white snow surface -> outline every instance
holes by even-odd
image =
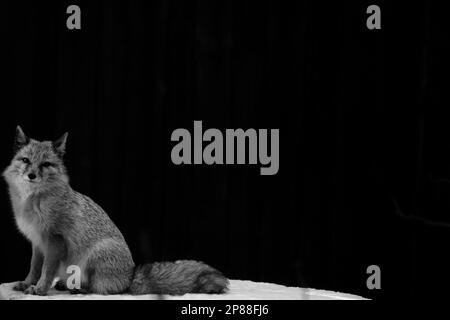
[[[230,289],[228,293],[224,294],[186,294],[182,296],[172,296],[168,295],[160,296],[152,294],[135,296],[126,294],[116,295],[76,294],[70,294],[52,289],[47,296],[39,296],[29,295],[16,291],[12,289],[15,283],[5,283],[0,285],[0,300],[100,300],[159,300],[163,299],[170,300],[364,300],[365,298],[354,295],[323,290],[293,287],[288,287],[270,283],[266,283],[238,280],[230,280]]]

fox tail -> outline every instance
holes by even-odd
[[[229,281],[221,272],[202,262],[190,260],[180,260],[175,262],[156,262],[136,267],[131,285],[129,289],[130,293],[135,295],[146,294],[159,294],[182,295],[188,293],[199,293],[218,294],[228,292]]]

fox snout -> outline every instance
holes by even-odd
[[[28,180],[32,181],[36,179],[37,178],[36,174],[32,172],[33,173],[28,173],[26,176]]]
[[[25,172],[23,176],[24,180],[31,182],[38,182],[40,180],[38,176],[34,170],[32,171]]]

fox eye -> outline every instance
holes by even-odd
[[[23,163],[28,164],[30,163],[30,160],[27,158],[25,157],[21,159]]]
[[[45,162],[41,164],[42,167],[47,168],[53,165],[51,164],[53,163],[47,162]]]

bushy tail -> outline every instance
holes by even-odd
[[[201,262],[189,260],[181,260],[174,262],[158,262],[144,265],[136,268],[133,280],[129,289],[130,293],[135,295],[144,294],[161,294],[182,295],[188,293],[223,293],[227,292],[229,283],[228,279],[219,271]]]

